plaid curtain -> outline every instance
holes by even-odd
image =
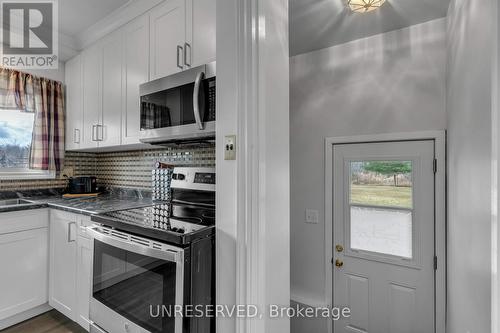
[[[64,126],[65,122],[64,115],[64,94],[62,83],[55,81],[33,76],[33,75],[5,68],[0,68],[0,108],[17,109],[23,112],[35,113],[33,128],[33,132],[30,155],[30,168],[34,169],[59,171],[63,168],[64,154]]]

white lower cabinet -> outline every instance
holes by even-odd
[[[77,287],[76,291],[77,295],[77,316],[76,321],[84,328],[88,330],[90,329],[89,306],[91,295],[91,283],[92,265],[93,251],[91,239],[82,236],[78,236],[77,243]]]
[[[77,313],[76,320],[81,326],[87,330],[91,329],[90,328],[89,309],[92,287],[93,244],[92,240],[86,232],[85,227],[90,225],[91,223],[90,217],[84,216],[80,216],[78,223],[77,250],[77,265],[76,269],[77,275],[76,285],[77,305],[76,309]]]
[[[79,324],[88,331],[90,329],[89,308],[91,293],[93,246],[92,238],[86,232],[85,227],[91,225],[90,217],[58,210],[39,209],[34,210],[0,213],[0,266],[2,270],[0,276],[0,330],[49,310],[47,303],[52,307]]]
[[[0,276],[0,329],[28,318],[26,313],[33,315],[39,314],[36,309],[47,303],[48,295],[48,213],[46,209],[25,211],[0,213],[0,266],[2,270]]]
[[[49,304],[54,308],[69,318],[75,320],[76,294],[76,230],[77,216],[69,213],[52,210],[50,213],[50,263],[49,278],[50,282],[49,287]]]
[[[54,308],[78,323],[84,328],[89,330],[90,326],[89,317],[89,307],[91,288],[92,252],[92,243],[90,238],[84,233],[84,227],[90,223],[90,219],[86,216],[55,210],[51,210],[50,217],[50,245],[49,296],[49,304]]]

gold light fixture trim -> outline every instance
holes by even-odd
[[[387,0],[348,0],[348,4],[350,8],[353,12],[365,13],[368,12],[375,10],[381,7],[386,1]]]

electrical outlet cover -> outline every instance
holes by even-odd
[[[306,223],[316,224],[319,223],[319,211],[317,210],[310,209],[306,209]]]

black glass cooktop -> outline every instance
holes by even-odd
[[[114,228],[120,230],[136,234],[140,236],[159,240],[180,245],[187,245],[194,240],[208,236],[214,233],[214,228],[213,224],[207,225],[199,224],[197,219],[181,218],[172,217],[168,220],[169,212],[169,205],[165,203],[158,203],[151,206],[140,208],[116,211],[92,215],[91,220]]]

